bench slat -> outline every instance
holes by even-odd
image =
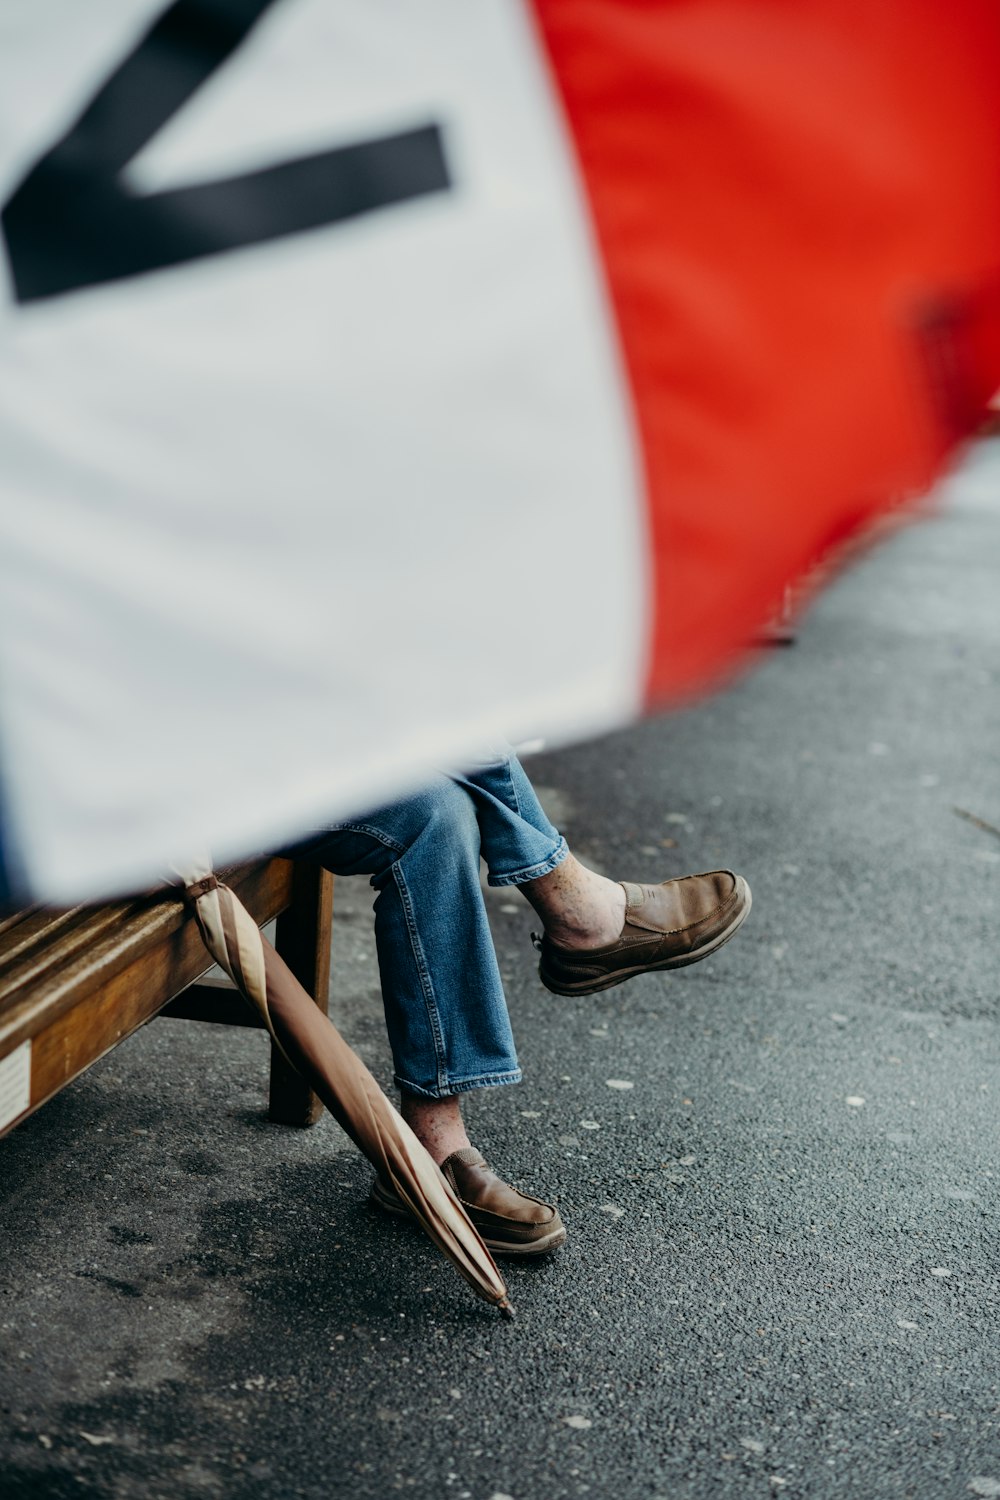
[[[8,1103],[22,1111],[0,1127],[1,1137],[139,1027],[167,1008],[175,1014],[241,1025],[260,1025],[250,1008],[235,991],[211,984],[193,984],[213,967],[192,913],[177,888],[101,907],[77,907],[59,912],[33,907],[0,920],[0,1062],[30,1042],[30,1065],[20,1076],[15,1063],[7,1077]],[[332,877],[324,871],[274,856],[219,872],[260,926],[277,916],[276,946],[323,1011],[327,1006]],[[323,1106],[305,1082],[292,1072],[272,1044],[270,1118],[297,1125],[313,1124]],[[20,1105],[18,1076],[30,1091],[25,1109]]]
[[[37,910],[12,930],[0,936],[0,995],[8,995],[25,983],[44,976],[46,970],[65,963],[143,910],[141,900],[96,908],[85,906],[59,911]]]
[[[211,960],[203,944],[195,922],[180,893],[167,891],[116,907],[91,909],[93,925],[74,926],[48,949],[30,943],[20,962],[13,963],[0,982],[0,1058],[96,991],[107,988],[123,971],[146,957],[152,962],[162,956],[168,971],[173,963],[179,972],[173,990],[159,999],[159,1006],[211,967]],[[281,912],[292,897],[292,863],[275,859],[228,874],[234,890],[260,925]],[[188,960],[188,952],[195,957],[194,968]]]

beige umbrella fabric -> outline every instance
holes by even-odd
[[[392,1185],[430,1237],[451,1260],[480,1297],[498,1307],[506,1317],[514,1316],[507,1289],[494,1261],[438,1167],[326,1015],[319,1010],[231,890],[206,868],[182,871],[186,894],[191,902],[207,949],[259,1013],[273,1040],[291,1064],[306,1079],[381,1176]]]

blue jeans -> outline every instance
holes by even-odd
[[[387,1029],[399,1089],[435,1099],[473,1089],[519,1082],[521,1076],[480,882],[480,855],[486,861],[490,886],[518,885],[546,875],[568,856],[567,844],[546,817],[520,763],[512,755],[462,775],[440,776],[418,793],[360,818],[336,824],[288,851],[293,857],[314,859],[336,875],[368,874],[375,891],[375,933]]]

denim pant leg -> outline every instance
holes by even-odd
[[[481,838],[482,855],[487,865],[489,884],[493,886],[519,885],[536,879],[550,872],[567,858],[569,850],[565,840],[553,826],[542,809],[531,783],[515,755],[511,752],[504,758],[480,766],[454,779],[467,790],[475,805]]]
[[[480,883],[480,830],[474,802],[462,784],[442,775],[424,790],[365,817],[319,833],[288,853],[317,860],[336,875],[368,874],[375,889],[376,940],[387,1027],[397,1085],[406,1092],[437,1098],[473,1089],[518,1082],[521,1076]]]

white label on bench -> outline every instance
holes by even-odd
[[[30,1101],[31,1043],[30,1038],[0,1063],[0,1130],[28,1109]]]

